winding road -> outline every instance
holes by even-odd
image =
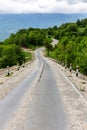
[[[39,79],[34,91],[33,92],[33,96],[27,117],[29,123],[27,124],[25,129],[23,130],[67,130],[66,123],[66,119],[62,103],[61,104],[61,99],[59,94],[58,89],[53,71],[52,70],[46,60],[41,56],[41,51],[44,49],[37,49],[35,54],[38,61],[37,65],[31,74],[24,79],[25,80],[18,85],[11,93],[4,98],[5,99],[0,100],[0,130],[4,130],[5,127],[12,115],[16,110],[20,103],[22,101],[28,90],[32,88],[32,85],[36,77],[39,75]]]

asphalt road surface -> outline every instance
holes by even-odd
[[[66,130],[66,123],[64,113],[63,107],[61,103],[61,101],[56,83],[53,72],[52,71],[50,68],[49,64],[44,60],[43,61],[43,65],[44,63],[43,69],[43,73],[42,73],[40,81],[37,86],[34,92],[33,93],[33,97],[30,108],[28,109],[30,109],[28,114],[27,117],[29,123],[26,125],[26,129],[24,130]]]
[[[36,53],[36,57],[38,58],[38,63],[34,71],[17,87],[6,97],[2,100],[0,102],[0,130],[3,130],[5,126],[10,118],[12,114],[16,109],[26,93],[29,88],[33,82],[36,76],[40,73],[40,78],[35,90],[34,89],[32,101],[30,106],[29,107],[29,111],[27,115],[27,124],[25,130],[67,130],[66,125],[66,119],[60,97],[54,75],[49,65],[40,55],[40,49],[38,49]],[[39,71],[40,69],[41,67],[41,71]]]

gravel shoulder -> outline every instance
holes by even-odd
[[[64,106],[67,119],[67,123],[68,127],[69,130],[87,130],[87,99],[86,101],[87,95],[86,90],[87,85],[87,81],[86,78],[87,78],[86,76],[84,80],[83,76],[81,75],[80,74],[78,78],[77,76],[76,78],[75,73],[73,70],[72,74],[68,71],[70,70],[65,70],[65,68],[49,59],[47,59],[48,63],[50,64],[52,69],[55,74],[56,79],[62,102]],[[85,79],[85,84],[86,85],[82,84],[83,79],[84,81]],[[68,79],[72,82],[70,84],[67,79]],[[84,90],[84,91],[82,90],[83,88]],[[76,90],[75,88],[76,86]]]
[[[11,76],[6,76],[7,74],[7,69],[4,69],[0,71],[0,99],[2,99],[7,95],[16,87],[17,87],[18,84],[28,75],[29,75],[30,72],[31,74],[31,70],[32,72],[34,68],[37,63],[37,59],[32,60],[34,61],[30,61],[19,67],[21,68],[18,70],[17,71],[18,67],[19,66],[16,66],[10,67],[10,72]]]

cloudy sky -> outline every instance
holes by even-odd
[[[87,0],[0,0],[0,13],[35,13],[39,12],[40,13],[45,13],[43,12],[48,13],[54,12],[63,13],[86,13],[87,11]]]

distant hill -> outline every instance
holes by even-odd
[[[56,25],[59,26],[64,23],[69,22],[74,22],[78,20],[76,19],[82,19],[87,18],[87,14],[70,14],[54,13],[45,13],[39,14],[41,13],[37,13],[35,14],[0,14],[0,41],[2,41],[8,37],[9,37],[10,34],[13,33],[17,32],[19,29],[32,27],[39,28],[45,28],[52,27]]]

